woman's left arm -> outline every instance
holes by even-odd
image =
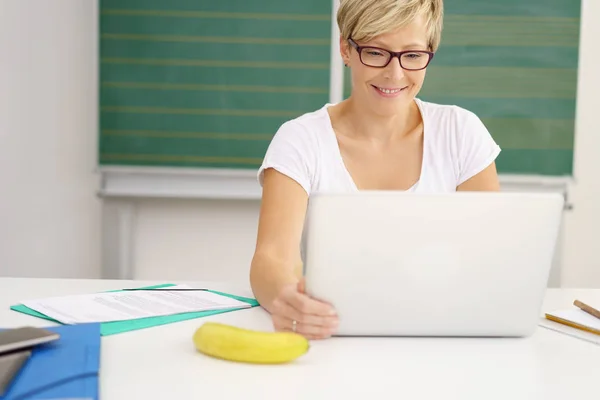
[[[500,185],[495,163],[496,162],[492,162],[489,166],[477,174],[473,176],[461,184],[457,187],[457,191],[500,191]]]

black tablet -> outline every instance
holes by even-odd
[[[31,350],[21,350],[21,351],[5,354],[0,356],[0,396],[3,396],[10,385],[14,378],[24,365],[31,355]]]
[[[18,350],[29,348],[33,347],[37,345],[59,339],[59,334],[42,328],[30,327],[18,327],[20,328],[8,329],[0,331],[0,355]]]

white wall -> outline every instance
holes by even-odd
[[[94,196],[99,184],[95,171],[97,142],[96,116],[97,26],[96,2],[88,0],[61,0],[45,1],[23,0],[0,0],[0,275],[51,277],[99,277],[100,265],[100,249],[99,238],[101,202]]]
[[[575,205],[573,212],[567,214],[565,221],[565,233],[562,275],[562,286],[600,287],[600,127],[598,120],[600,105],[600,76],[599,72],[600,58],[600,27],[598,23],[600,16],[600,2],[596,0],[584,0],[582,6],[580,61],[577,106],[574,183],[572,187],[572,200]]]
[[[249,268],[254,248],[260,203],[252,200],[200,200],[158,201],[154,200],[140,203],[136,217],[135,229],[137,233],[135,237],[133,257],[134,263],[134,276],[144,279],[190,279],[225,280],[246,283],[248,280]]]

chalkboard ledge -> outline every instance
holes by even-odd
[[[127,167],[100,166],[99,171],[102,177],[99,192],[100,197],[135,198],[181,198],[236,199],[259,200],[261,195],[261,188],[256,179],[256,170],[223,169]],[[527,175],[508,175],[500,174],[502,190],[511,191],[528,191],[559,192],[567,198],[569,187],[572,181],[572,177],[562,177]]]
[[[99,170],[101,177],[101,186],[98,194],[102,197],[137,198],[176,198],[237,199],[258,200],[261,196],[261,188],[256,178],[256,170],[188,168],[117,167],[110,167],[100,166]]]

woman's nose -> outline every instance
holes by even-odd
[[[405,72],[401,66],[399,57],[393,57],[388,65],[387,64],[386,71],[389,79],[395,82],[402,80],[405,74]]]

